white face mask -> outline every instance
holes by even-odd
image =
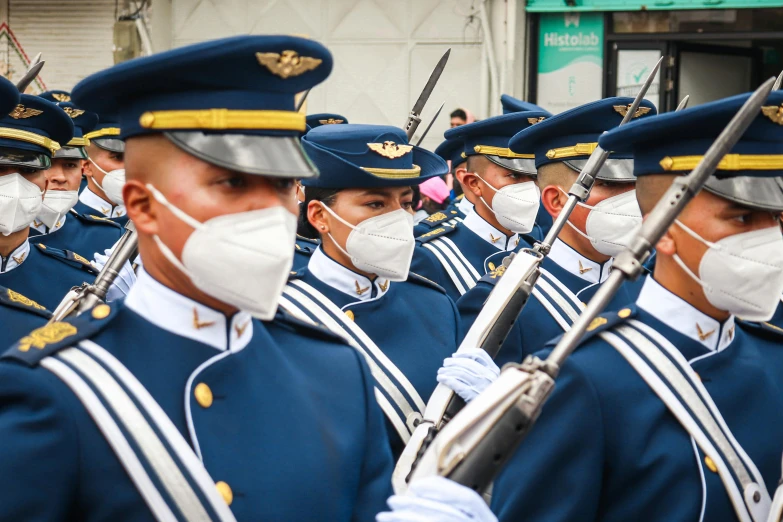
[[[481,201],[493,212],[501,226],[516,233],[525,234],[533,230],[540,203],[540,191],[534,181],[518,183],[505,186],[498,190],[483,179],[477,173],[473,173],[495,192],[492,207],[481,197]]]
[[[673,257],[680,267],[702,286],[707,300],[717,309],[728,312],[750,321],[766,321],[772,318],[780,301],[780,297],[783,292],[783,235],[780,228],[776,226],[729,236],[714,243],[706,240],[677,220],[677,225],[694,238],[709,247],[701,259],[697,276],[688,268],[676,253]]]
[[[0,176],[0,233],[5,236],[24,229],[34,221],[42,206],[42,192],[38,186],[25,178],[19,173]]]
[[[201,223],[171,204],[153,185],[146,184],[156,199],[184,222],[195,229],[185,242],[181,262],[156,234],[154,239],[158,247],[166,258],[188,276],[196,287],[212,297],[246,312],[262,320],[271,320],[275,315],[281,295],[293,263],[296,234],[296,217],[282,206],[219,216]]]
[[[117,169],[107,172],[99,166],[90,158],[87,159],[99,170],[105,175],[102,183],[98,183],[94,176],[92,179],[95,183],[104,193],[114,205],[123,205],[124,203],[122,191],[126,181],[125,176],[125,169]]]
[[[46,227],[51,228],[55,226],[61,219],[65,215],[75,206],[78,201],[78,191],[69,191],[47,190],[44,196],[42,206],[36,218],[43,223]]]
[[[329,232],[328,234],[338,249],[349,258],[357,269],[394,281],[403,281],[407,279],[415,246],[415,239],[413,233],[413,217],[406,211],[401,209],[367,219],[354,226],[349,223],[335,213],[327,206],[322,204],[323,208],[341,222],[352,229],[347,239],[345,250],[340,246]]]
[[[642,220],[642,214],[636,198],[636,189],[607,198],[592,206],[582,203],[577,204],[590,210],[585,225],[586,233],[581,231],[568,220],[567,224],[578,233],[589,240],[594,248],[602,254],[614,257],[627,248],[633,238],[638,234]]]

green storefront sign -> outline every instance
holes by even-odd
[[[599,13],[553,13],[541,15],[539,27],[539,45],[537,103],[551,111],[556,113],[602,97],[604,30],[603,15]]]

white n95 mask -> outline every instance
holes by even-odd
[[[36,217],[48,228],[54,227],[58,221],[72,209],[78,201],[78,191],[62,191],[49,189],[45,193],[40,211]]]
[[[154,197],[158,201],[184,222],[195,229],[186,241],[182,253],[181,262],[156,234],[153,238],[165,257],[188,277],[198,289],[218,300],[247,312],[262,320],[270,320],[274,317],[293,262],[296,234],[296,217],[282,206],[219,216],[201,223],[170,203],[153,185],[147,184]]]
[[[476,173],[474,174],[495,192],[492,207],[481,197],[481,201],[493,212],[501,226],[516,233],[525,234],[533,230],[536,216],[540,206],[540,191],[537,185],[532,181],[512,184],[496,189]]]
[[[30,226],[42,208],[42,192],[38,186],[24,178],[19,172],[0,176],[0,234],[6,236]]]
[[[578,202],[579,206],[590,209],[586,222],[586,233],[581,231],[568,220],[567,224],[578,233],[589,240],[594,248],[602,254],[613,257],[617,255],[628,247],[632,239],[638,234],[642,220],[642,214],[636,198],[636,189],[604,199],[593,206]]]
[[[413,233],[413,219],[410,213],[401,209],[367,219],[354,226],[346,221],[322,203],[322,207],[342,223],[352,229],[347,239],[345,250],[340,246],[330,233],[329,236],[339,250],[349,257],[356,268],[365,272],[385,278],[391,281],[403,281],[407,279],[415,246],[415,239]]]
[[[94,177],[92,178],[95,183],[115,205],[123,205],[124,202],[122,194],[122,190],[126,182],[125,169],[117,169],[107,172],[99,166],[90,158],[87,159],[99,170],[105,175],[102,183],[98,183]]]
[[[772,318],[780,301],[780,297],[783,292],[783,234],[778,226],[728,236],[714,243],[706,240],[678,220],[676,224],[694,238],[708,247],[701,260],[697,276],[688,268],[676,253],[673,257],[680,267],[702,286],[707,300],[717,309],[729,312],[743,319],[751,321],[766,321]]]

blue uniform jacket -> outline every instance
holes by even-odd
[[[490,257],[502,251],[472,231],[463,222],[452,226],[444,225],[416,238],[417,243],[412,260],[411,271],[430,279],[445,289],[447,294],[455,301],[489,271],[488,261]],[[446,249],[452,257],[439,253],[446,260],[462,286],[461,290],[457,285],[434,252],[424,245],[429,245],[437,250],[441,248]],[[509,251],[517,247],[521,248],[530,247],[532,240],[529,236],[519,236],[519,242],[509,245]],[[456,246],[457,252],[449,245],[448,240]],[[466,264],[473,268],[475,273],[465,266]],[[506,240],[504,235],[499,241]]]
[[[625,522],[630,521],[733,521],[737,520],[722,482],[705,457],[666,406],[618,352],[595,334],[623,321],[609,312],[606,326],[594,330],[562,367],[553,393],[545,405],[542,414],[495,483],[492,508],[502,522],[533,520],[538,522],[575,521]],[[671,328],[642,309],[634,309],[630,316],[660,332],[683,354],[700,377],[734,436],[757,466],[771,495],[780,479],[780,456],[783,451],[783,352],[780,348],[782,337],[747,326],[717,333],[721,336],[727,335],[734,340],[722,350],[710,351],[693,339]],[[537,354],[542,358],[549,354],[549,349]]]
[[[320,241],[316,239],[311,239],[297,234],[296,239],[293,266],[292,270],[296,271],[307,265],[313,253],[320,243]]]
[[[89,214],[97,215],[101,213],[95,210],[97,209],[91,207],[87,205],[82,201],[78,201],[76,205],[73,208],[73,210],[82,215],[91,215]],[[113,217],[105,217],[123,228],[129,219],[126,213],[125,215]],[[107,203],[107,207],[111,208],[111,206]]]
[[[17,292],[39,303],[50,310],[54,310],[73,286],[80,286],[83,282],[93,282],[97,273],[85,257],[69,250],[62,250],[50,247],[43,243],[30,244],[29,253],[25,254],[21,263],[11,270],[7,270],[8,264],[14,257],[19,258],[16,252],[22,252],[23,245],[8,257],[1,259],[3,265],[2,269],[8,271],[0,271],[0,284]]]
[[[456,351],[461,340],[460,319],[454,302],[447,297],[442,289],[414,274],[410,274],[408,281],[387,283],[389,288],[381,295],[378,285],[372,285],[373,299],[362,301],[335,288],[320,280],[308,268],[304,268],[291,278],[302,280],[315,288],[346,313],[351,312],[354,321],[401,371],[415,388],[425,404],[437,385],[437,372],[444,360]],[[397,458],[405,446],[387,418],[387,428],[393,456]]]
[[[165,289],[169,295],[160,303],[161,292],[146,302],[149,310],[167,311],[153,315],[155,321],[173,321],[179,316],[183,336],[152,323],[129,306],[130,293],[124,304],[113,303],[111,316],[99,320],[86,313],[73,321],[78,333],[43,348],[20,352],[25,340],[0,358],[0,437],[4,442],[0,451],[0,521],[148,521],[153,517],[84,406],[59,378],[35,363],[47,353],[89,337],[124,364],[148,390],[202,460],[213,480],[227,483],[233,497],[229,505],[238,521],[370,521],[384,506],[390,492],[391,459],[380,409],[374,399],[370,371],[359,354],[327,331],[300,322],[282,313],[268,323],[237,314],[229,324],[223,315]],[[210,388],[210,404],[202,403],[194,389],[203,383]],[[47,339],[45,334],[31,334],[30,338]],[[141,276],[132,292],[145,283]],[[198,340],[209,337],[216,346]]]
[[[104,254],[104,250],[111,248],[123,234],[123,228],[112,219],[90,214],[80,215],[72,209],[60,229],[44,234],[32,229],[30,237],[31,242],[44,244],[58,249],[75,251],[80,253],[91,260],[94,253]]]
[[[43,306],[21,294],[10,289],[0,286],[0,331],[0,345],[5,347],[9,346],[31,331],[46,324],[52,314]]]
[[[564,329],[535,293],[528,300],[495,359],[496,364],[500,367],[509,362],[521,363],[524,358],[544,348],[547,342],[563,334]],[[571,307],[576,308],[576,304],[564,293],[553,280],[561,283],[583,303],[587,303],[600,287],[600,283],[591,283],[568,271],[548,257],[542,262],[542,268],[545,272],[540,276],[540,280],[547,283],[563,300],[569,303]],[[475,286],[457,301],[463,326],[466,330],[472,326],[488,297],[502,275],[495,273],[488,273]],[[641,279],[635,282],[625,282],[606,309],[617,310],[636,301],[643,282]],[[570,325],[574,323],[556,302],[544,292],[543,296],[549,306],[553,306],[561,318]],[[497,254],[490,262],[499,265]]]

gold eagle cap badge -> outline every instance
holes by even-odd
[[[339,119],[329,118],[330,119],[320,120],[319,119],[319,123],[323,125],[336,124],[341,124],[345,121],[343,119]]]
[[[303,56],[292,50],[285,50],[280,53],[265,53],[257,52],[256,55],[258,62],[269,70],[273,74],[285,79],[298,76],[308,71],[316,69],[322,63],[321,59]]]
[[[413,148],[413,145],[399,145],[392,141],[386,141],[383,143],[367,143],[368,147],[373,151],[384,157],[391,159],[396,159],[410,153]]]
[[[76,118],[84,114],[85,110],[77,109],[70,107],[61,107],[65,113],[69,115],[72,119]]]
[[[25,108],[23,104],[18,104],[9,115],[15,119],[24,119],[32,117],[39,115],[44,111],[31,108]]]
[[[71,97],[69,95],[61,93],[54,93],[53,92],[52,97],[59,102],[69,102],[71,101]]]
[[[632,105],[616,105],[612,108],[622,116],[625,117]],[[632,118],[637,118],[646,114],[650,112],[652,108],[644,107],[639,107],[633,115]]]
[[[58,343],[66,338],[76,334],[78,330],[72,324],[65,322],[54,322],[34,330],[27,336],[26,336],[19,341],[19,350],[23,352],[29,351],[30,347],[34,347],[38,349],[42,349],[49,345]]]
[[[779,125],[783,125],[783,106],[762,106],[761,108],[762,114],[768,118],[774,123]]]
[[[531,117],[526,120],[532,125],[534,125],[540,122],[545,120],[547,118],[544,116],[536,118]]]

